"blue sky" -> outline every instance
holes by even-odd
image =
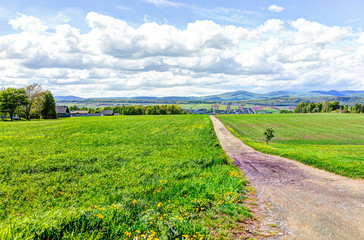
[[[0,85],[18,87],[37,82],[58,95],[76,95],[86,97],[158,95],[205,95],[237,90],[260,92],[279,90],[307,91],[321,89],[325,90],[364,89],[364,78],[361,73],[364,66],[364,35],[362,31],[364,24],[364,1],[354,0],[345,1],[251,0],[234,1],[230,0],[190,1],[155,0],[54,1],[44,0],[31,1],[1,0],[0,5],[0,71]]]

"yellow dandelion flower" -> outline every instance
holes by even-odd
[[[137,204],[137,200],[135,198],[133,201],[133,204]]]

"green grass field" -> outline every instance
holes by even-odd
[[[243,140],[248,145],[261,152],[273,154],[297,160],[306,164],[338,174],[353,178],[364,178],[364,114],[274,114],[272,115],[221,115],[217,116],[226,126]],[[267,126],[271,126],[275,131],[275,137],[269,145],[264,142],[265,140],[263,133]]]
[[[197,105],[193,106],[193,109],[211,109],[213,105],[209,104],[195,104]]]
[[[232,234],[239,232],[238,223],[252,216],[244,205],[246,181],[238,169],[234,167],[219,145],[210,120],[207,115],[175,115],[173,116],[136,116],[72,118],[42,121],[22,121],[16,122],[0,121],[0,239],[183,239],[232,238]]]

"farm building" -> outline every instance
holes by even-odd
[[[103,116],[113,116],[114,113],[113,110],[103,110],[102,113]]]
[[[58,117],[70,117],[71,115],[71,114],[67,106],[56,106],[56,112]]]
[[[102,116],[102,113],[90,113],[89,116]]]
[[[89,111],[87,110],[79,110],[75,111],[71,111],[71,115],[72,117],[83,116],[89,116]]]

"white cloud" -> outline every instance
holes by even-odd
[[[311,22],[301,18],[291,22],[291,26],[297,30],[297,32],[294,32],[294,35],[292,39],[292,43],[297,44],[309,43],[320,44],[325,44],[339,41],[346,37],[350,36],[351,28],[347,27],[340,27],[336,26],[330,27],[323,25],[317,22]]]
[[[70,94],[88,97],[143,95],[195,95],[243,89],[265,91],[278,90],[340,89],[345,81],[352,84],[344,88],[364,89],[364,78],[362,74],[364,63],[364,33],[355,33],[349,28],[325,25],[303,19],[287,22],[277,19],[271,19],[254,28],[245,28],[232,25],[224,26],[207,20],[190,23],[183,30],[171,25],[150,22],[134,27],[122,20],[92,12],[87,15],[86,20],[90,28],[89,32],[82,32],[69,24],[59,24],[51,31],[47,31],[47,27],[40,19],[30,16],[21,15],[16,19],[9,22],[18,32],[0,36],[0,86],[22,86],[30,83],[37,82],[54,91],[55,95],[66,95]]]
[[[273,4],[275,5],[270,5],[268,8],[269,11],[274,12],[278,12],[278,13],[283,11],[284,9],[284,8],[280,6]]]
[[[47,30],[47,27],[41,23],[40,19],[37,18],[32,16],[27,16],[23,14],[17,14],[20,16],[15,19],[9,21],[9,23],[15,30],[20,29],[27,32],[43,32]]]

